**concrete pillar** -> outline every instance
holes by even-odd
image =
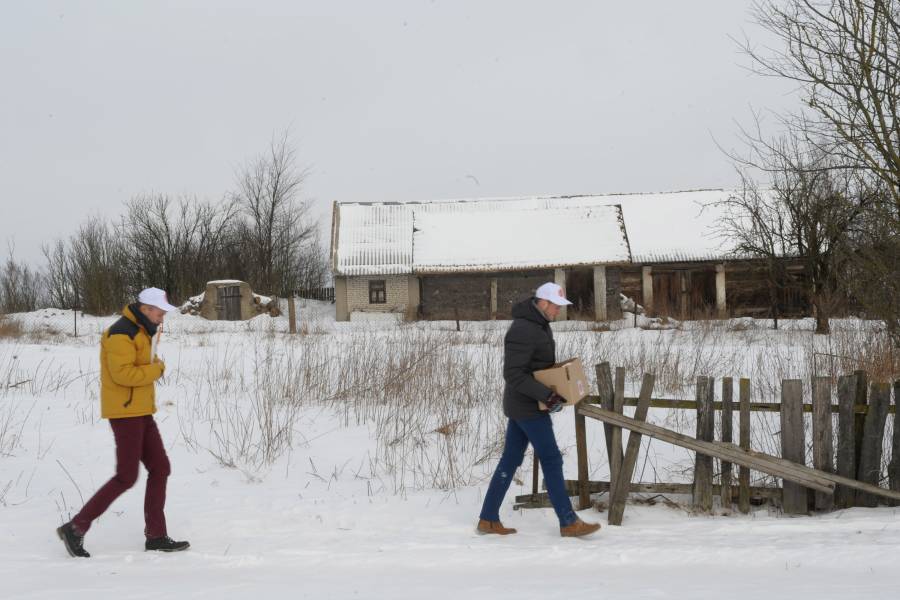
[[[408,275],[408,291],[407,318],[410,320],[418,320],[419,310],[421,300],[420,297],[420,287],[419,278],[414,275]]]
[[[554,282],[558,285],[565,289],[566,279],[565,270],[561,268],[556,268],[554,274]],[[563,321],[567,320],[567,307],[564,306],[560,308],[559,314],[556,320],[559,321]]]
[[[606,267],[602,265],[593,267],[593,285],[594,297],[595,321],[604,321],[608,320],[607,305],[607,294]]]
[[[718,316],[721,319],[727,318],[728,313],[727,308],[725,266],[724,264],[718,264],[716,267],[716,304]]]
[[[496,319],[498,310],[498,282],[497,278],[492,278],[490,285],[490,316],[492,320]]]
[[[347,285],[347,281],[345,277],[334,277],[335,299],[335,315],[336,321],[349,321],[350,319]]]
[[[645,311],[648,316],[653,314],[653,290],[652,267],[648,266],[644,266],[642,269],[642,301]]]

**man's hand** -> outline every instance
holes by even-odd
[[[548,398],[543,403],[547,406],[547,410],[551,413],[555,413],[561,411],[565,403],[566,402],[564,398],[555,392],[552,392]]]

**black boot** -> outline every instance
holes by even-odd
[[[84,536],[77,532],[71,523],[67,523],[56,529],[58,536],[63,542],[70,556],[75,557],[90,557],[90,554],[84,549],[83,544]]]
[[[191,546],[188,541],[175,541],[166,535],[162,537],[154,538],[147,538],[145,544],[145,550],[150,551],[175,552],[186,550]]]

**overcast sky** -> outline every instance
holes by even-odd
[[[737,123],[751,122],[751,108],[783,111],[797,104],[788,84],[748,73],[748,60],[729,37],[762,38],[749,17],[750,0],[540,1],[502,1],[221,2],[49,2],[0,0],[0,259],[14,239],[17,257],[41,264],[40,244],[69,234],[90,214],[118,217],[124,201],[139,193],[158,192],[217,200],[233,187],[236,169],[267,146],[273,135],[288,130],[301,166],[309,170],[304,190],[327,229],[332,201],[398,201],[480,196],[657,191],[734,186],[734,168],[714,143],[737,147]]]

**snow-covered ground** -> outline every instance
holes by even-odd
[[[191,540],[191,551],[171,556],[142,552],[143,478],[99,520],[85,540],[91,560],[70,559],[53,532],[114,472],[113,440],[107,423],[98,419],[97,334],[114,319],[83,319],[78,339],[64,334],[71,313],[19,315],[35,335],[0,342],[0,598],[425,598],[799,598],[897,598],[896,560],[900,549],[900,516],[896,508],[852,509],[815,517],[789,518],[763,507],[749,515],[697,516],[665,504],[627,506],[623,527],[605,527],[605,513],[581,511],[582,519],[604,522],[601,532],[586,540],[560,539],[552,509],[512,511],[513,496],[529,492],[530,456],[508,496],[501,517],[520,533],[507,537],[477,537],[474,528],[487,480],[496,461],[503,421],[499,406],[499,344],[505,323],[464,323],[461,335],[452,324],[399,324],[387,321],[334,323],[331,304],[309,302],[300,307],[302,336],[287,336],[285,320],[260,317],[248,323],[209,323],[197,317],[173,315],[167,320],[161,351],[170,368],[160,387],[157,419],[172,462],[167,511],[171,535]],[[831,340],[813,338],[809,322],[791,322],[784,331],[769,331],[765,322],[740,321],[686,325],[682,329],[593,331],[590,324],[555,324],[560,352],[629,368],[628,391],[633,393],[642,368],[657,370],[661,395],[690,396],[694,376],[806,377],[835,363],[814,353],[841,354],[853,343],[865,358],[868,324],[841,322]],[[692,455],[654,442],[645,445],[638,466],[644,480],[681,480]],[[568,410],[554,417],[568,477],[575,478],[573,415]],[[592,478],[607,478],[601,426],[588,426]],[[690,430],[690,420],[661,412],[651,418]],[[760,400],[773,392],[760,384],[754,392]],[[767,431],[760,426],[755,443],[763,448]]]

